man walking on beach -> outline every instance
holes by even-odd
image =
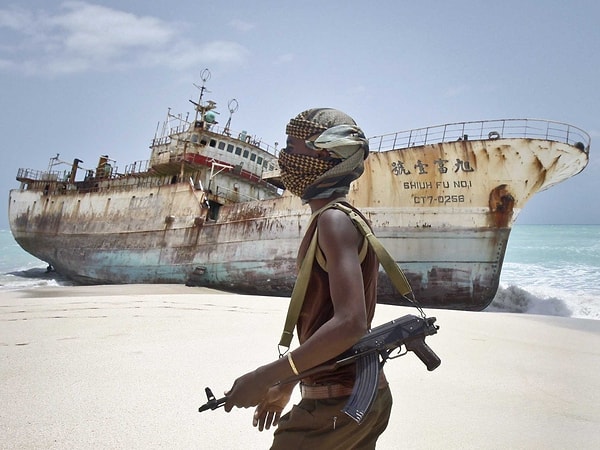
[[[273,449],[374,449],[376,441],[388,424],[392,403],[391,393],[382,370],[376,400],[360,425],[341,411],[351,394],[355,379],[355,365],[347,365],[334,371],[303,378],[300,385],[303,400],[288,413],[280,417],[291,396],[295,383],[276,384],[281,381],[308,370],[334,358],[355,344],[370,328],[376,304],[377,280],[379,263],[373,250],[345,212],[326,206],[339,202],[351,207],[346,198],[351,183],[364,172],[363,162],[369,151],[367,138],[351,117],[340,111],[328,108],[306,110],[290,120],[286,128],[287,145],[279,157],[282,180],[288,190],[309,205],[314,216],[300,245],[297,261],[301,262],[317,229],[317,255],[310,272],[307,290],[297,324],[297,332],[300,346],[284,358],[280,358],[238,378],[226,395],[225,411],[229,412],[234,407],[256,407],[253,424],[261,430],[279,425],[274,435]]]

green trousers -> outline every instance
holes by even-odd
[[[282,417],[274,434],[274,439],[271,450],[298,450],[302,449],[319,450],[360,450],[375,449],[375,445],[378,438],[387,427],[390,416],[392,404],[392,398],[389,386],[379,390],[376,398],[369,412],[360,425],[341,411],[349,397],[318,400],[310,400],[302,399],[298,405],[293,406],[292,410]]]

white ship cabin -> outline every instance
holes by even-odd
[[[277,148],[268,145],[246,131],[234,132],[229,128],[231,116],[225,127],[218,127],[214,110],[217,104],[209,101],[206,106],[196,102],[197,110],[196,118],[190,121],[180,116],[173,115],[169,112],[162,128],[161,136],[153,139],[151,146],[152,153],[149,163],[149,170],[157,175],[171,176],[171,184],[189,179],[196,188],[205,191],[210,202],[218,205],[279,197],[283,191],[283,187],[278,178],[273,178],[268,175],[277,172]]]

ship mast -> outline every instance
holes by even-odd
[[[203,103],[203,97],[205,92],[211,92],[205,87],[205,83],[211,78],[211,74],[208,69],[204,69],[200,75],[202,82],[201,86],[194,84],[194,86],[200,90],[198,102],[194,102],[193,100],[188,100],[195,105],[195,118],[194,123],[196,127],[199,121],[204,129],[204,123],[214,123],[214,117],[208,117],[207,113],[212,110],[216,108],[216,103],[210,99],[205,106]],[[217,114],[219,113],[213,112]]]

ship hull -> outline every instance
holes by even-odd
[[[296,253],[310,216],[309,209],[292,196],[220,206],[216,220],[210,220],[190,183],[177,183],[121,192],[110,191],[54,195],[32,190],[14,190],[10,192],[9,219],[14,237],[24,249],[79,283],[185,283],[243,293],[289,296],[295,279]],[[587,154],[571,145],[545,140],[519,138],[450,142],[372,153],[366,161],[365,174],[352,185],[349,198],[371,221],[376,234],[404,271],[420,303],[427,307],[472,310],[481,310],[491,302],[496,292],[511,228],[519,212],[532,195],[578,173],[587,164]],[[379,282],[379,302],[403,304],[382,272]]]

